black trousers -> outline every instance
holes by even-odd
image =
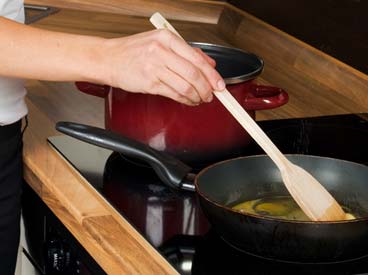
[[[19,243],[20,231],[21,196],[21,188],[23,175],[22,172],[22,141],[21,120],[13,124],[5,126],[0,126],[0,275],[14,275],[18,248]]]

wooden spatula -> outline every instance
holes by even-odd
[[[325,188],[310,174],[302,168],[292,163],[285,157],[256,123],[234,98],[226,88],[224,91],[215,91],[214,93],[217,98],[252,137],[275,163],[279,169],[285,185],[293,198],[309,218],[313,221],[327,221],[346,220],[346,215],[342,208]],[[150,19],[151,23],[158,29],[166,28],[180,37],[180,35],[166,19],[160,13],[155,13]]]

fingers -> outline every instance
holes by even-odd
[[[214,68],[216,67],[216,61],[208,55],[205,53],[199,48],[192,48],[195,50],[200,54],[201,54],[202,57],[205,58],[208,63]]]
[[[213,89],[208,81],[199,68],[195,66],[191,63],[185,59],[177,55],[170,50],[162,48],[159,53],[163,58],[167,67],[182,79],[187,83],[180,81],[177,77],[173,76],[178,83],[175,84],[171,87],[180,87],[179,90],[183,95],[187,96],[194,102],[198,102],[197,97],[198,95],[200,101],[210,102],[213,97],[212,95]],[[174,81],[169,79],[168,80],[166,76],[165,81]]]
[[[194,106],[197,105],[187,98],[188,97],[183,96],[171,87],[163,82],[159,81],[156,82],[156,83],[151,86],[149,93],[151,94],[155,94],[163,96],[171,99],[176,101],[190,106]]]
[[[194,65],[199,68],[199,69],[210,83],[214,90],[221,90],[225,89],[225,85],[224,81],[217,71],[213,68],[202,54],[195,50],[184,41],[180,38],[174,34],[170,33],[170,31],[160,31],[160,38],[163,42],[163,43],[168,45],[176,54],[182,57]]]
[[[183,97],[185,97],[195,105],[198,105],[202,100],[199,95],[198,93],[192,85],[186,81],[181,77],[167,68],[160,70],[159,77],[160,81],[164,83],[170,87]]]
[[[215,69],[216,63],[213,59],[205,54],[202,50],[193,48],[180,38],[169,31],[165,30],[156,30],[131,36],[131,37],[118,40],[113,40],[117,43],[110,43],[120,57],[120,65],[116,66],[116,75],[113,74],[110,78],[114,86],[130,91],[157,94],[170,98],[184,104],[191,105],[197,105],[202,101],[208,102],[212,100],[214,90],[222,90],[225,85],[222,78]],[[117,46],[122,45],[123,50]],[[132,76],[127,78],[126,75]],[[114,58],[111,62],[115,62]]]

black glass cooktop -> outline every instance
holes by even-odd
[[[77,140],[66,136],[49,137],[49,142],[122,214],[181,274],[340,274],[368,274],[368,257],[359,260],[342,263],[326,264],[302,264],[284,263],[262,259],[254,256],[248,255],[229,246],[212,230],[201,210],[195,194],[191,192],[175,191],[163,185],[150,167],[125,158],[121,155]],[[299,119],[277,120],[258,122],[283,153],[296,153],[323,156],[349,160],[368,165],[368,114],[356,114]],[[236,152],[241,155],[264,154],[256,144],[252,144],[243,152]]]

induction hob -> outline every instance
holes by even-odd
[[[181,274],[318,274],[368,274],[368,257],[359,260],[342,263],[326,264],[297,264],[272,261],[248,255],[229,246],[212,230],[201,210],[197,199],[194,193],[173,190],[163,185],[150,167],[145,164],[128,159],[117,153],[88,144],[66,136],[58,136],[48,138],[51,145],[86,178],[89,183],[120,212]],[[344,159],[368,165],[368,114],[327,116],[311,118],[262,121],[258,123],[283,153],[293,153],[314,155]],[[242,155],[264,154],[256,144],[252,144],[242,152],[236,152]]]

